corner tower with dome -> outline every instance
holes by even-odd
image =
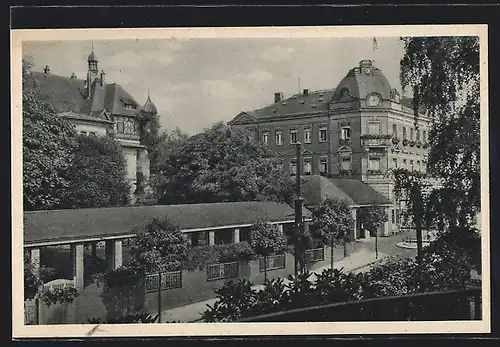
[[[105,71],[99,70],[98,59],[93,48],[87,59],[87,73],[84,79],[79,79],[74,72],[69,76],[63,76],[52,73],[50,67],[46,65],[43,72],[32,72],[34,80],[40,91],[42,98],[51,103],[60,116],[70,120],[80,134],[95,136],[110,134],[121,144],[127,164],[127,177],[131,186],[130,200],[135,201],[136,184],[139,176],[149,178],[149,161],[146,147],[141,143],[139,133],[139,111],[153,116],[157,114],[157,110],[149,94],[145,103],[142,107],[123,87],[118,84],[107,81]]]
[[[280,160],[286,174],[295,175],[296,165],[300,165],[305,176],[304,197],[306,206],[314,206],[327,196],[348,198],[355,216],[358,208],[369,205],[382,205],[386,207],[389,219],[380,235],[389,235],[400,231],[404,222],[400,217],[401,204],[394,196],[389,170],[393,168],[404,168],[411,170],[425,171],[428,151],[428,131],[431,121],[421,113],[415,122],[411,99],[401,97],[398,91],[391,86],[381,70],[377,68],[371,60],[361,60],[358,65],[350,69],[335,89],[313,91],[305,89],[300,93],[284,98],[282,93],[274,93],[274,102],[263,108],[251,111],[243,111],[230,121],[230,125],[247,129],[255,139],[266,143]],[[358,223],[354,238],[370,237]],[[301,163],[297,162],[295,145],[299,141],[302,145]]]

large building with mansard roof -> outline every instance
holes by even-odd
[[[83,79],[77,77],[74,73],[70,76],[63,76],[51,73],[49,66],[45,66],[44,72],[32,72],[34,80],[40,91],[40,96],[51,103],[60,116],[70,120],[79,133],[89,135],[104,135],[112,133],[121,145],[123,149],[127,164],[127,177],[131,185],[131,196],[134,201],[134,192],[139,172],[145,177],[149,177],[149,161],[146,147],[140,143],[138,114],[140,110],[156,114],[157,110],[149,95],[142,108],[135,98],[131,95],[119,84],[107,81],[105,71],[99,70],[98,61],[93,49],[87,60],[88,69],[87,74]]]
[[[228,123],[233,126],[244,128],[252,132],[255,138],[268,144],[274,153],[280,158],[285,172],[294,175],[297,165],[301,165],[302,171],[305,175],[320,175],[332,180],[357,180],[368,186],[392,202],[392,206],[388,209],[389,221],[385,229],[386,235],[399,231],[400,222],[399,213],[401,207],[393,195],[393,185],[387,171],[393,168],[404,168],[424,171],[426,167],[426,157],[428,153],[428,131],[431,121],[421,113],[416,122],[411,99],[402,98],[397,90],[391,86],[381,70],[370,60],[363,60],[347,72],[346,76],[333,89],[314,91],[305,89],[300,93],[284,98],[282,93],[275,93],[273,102],[260,109],[242,112]],[[301,162],[297,163],[295,143],[302,142]],[[358,185],[346,184],[345,187],[362,187]]]

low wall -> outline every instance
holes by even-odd
[[[174,308],[216,297],[214,290],[223,286],[225,282],[230,280],[247,279],[255,285],[262,284],[264,280],[264,273],[259,270],[259,259],[248,262],[239,261],[239,276],[235,278],[210,281],[207,281],[207,270],[182,271],[182,287],[161,291],[162,310]],[[72,304],[55,304],[48,307],[41,302],[39,314],[40,324],[86,324],[88,319],[93,318],[106,319],[106,310],[101,295],[103,289],[95,284],[88,284],[79,294]],[[267,279],[278,278],[283,278],[294,273],[294,256],[286,252],[285,259],[285,268],[267,271]],[[154,314],[158,313],[158,292],[145,293],[144,311]],[[324,254],[324,260],[308,264],[309,269],[329,266],[331,251],[329,247],[325,247]],[[339,245],[334,250],[334,262],[344,258],[343,246]],[[350,254],[356,250],[356,242],[347,244],[347,253]]]

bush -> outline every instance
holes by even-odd
[[[425,250],[422,257],[423,262],[420,267],[415,259],[395,257],[389,258],[365,273],[346,273],[338,269],[328,269],[317,275],[314,281],[310,280],[311,273],[305,273],[296,277],[288,276],[289,284],[284,284],[282,279],[266,281],[263,290],[257,291],[251,288],[252,284],[244,279],[237,282],[228,281],[221,289],[216,291],[217,301],[202,314],[202,319],[207,322],[228,321],[274,312],[321,305],[387,296],[401,296],[421,292],[443,291],[464,289],[469,285],[478,285],[470,276],[470,268],[464,257],[449,245],[433,252]]]
[[[107,321],[118,319],[121,317],[139,314],[143,310],[145,299],[145,279],[143,270],[137,267],[121,267],[115,270],[109,271],[103,275],[103,290],[101,296],[102,300],[107,312]]]
[[[237,261],[250,261],[256,258],[256,255],[252,248],[248,242],[239,242],[241,243],[233,244],[211,245],[199,246],[188,249],[187,254],[187,260],[185,264],[185,269],[192,271],[196,269],[200,270],[204,270],[208,264],[210,264]]]
[[[127,314],[121,317],[111,318],[104,321],[98,318],[93,318],[87,319],[87,322],[91,324],[116,324],[139,323],[157,323],[159,316],[157,315],[153,316],[148,313],[139,313]]]

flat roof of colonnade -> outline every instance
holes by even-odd
[[[219,203],[171,205],[137,206],[96,208],[32,211],[24,212],[23,224],[24,228],[24,247],[46,246],[132,237],[149,222],[155,218],[161,218],[166,217],[185,232],[191,232],[242,227],[249,226],[259,220],[266,220],[270,222],[294,223],[294,209],[287,204],[271,202],[225,202]],[[311,217],[311,212],[304,207],[303,215],[308,221]]]

